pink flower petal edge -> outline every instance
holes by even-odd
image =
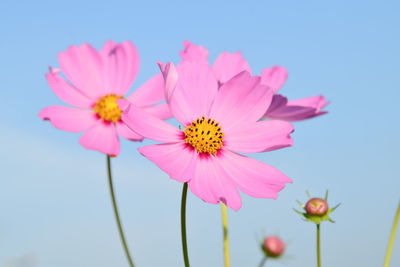
[[[251,72],[250,68],[246,60],[242,56],[241,52],[237,52],[233,53],[223,52],[217,58],[214,63],[212,68],[219,83],[221,85],[225,83],[238,74],[243,71]]]
[[[123,111],[122,117],[122,121],[133,131],[140,135],[153,140],[161,142],[177,142],[182,140],[182,132],[177,129],[164,121],[154,116],[142,109],[130,103],[127,100],[121,99],[117,101],[117,103]]]
[[[315,97],[310,97],[297,100],[289,101],[286,104],[278,106],[272,110],[268,110],[264,116],[266,118],[276,119],[290,121],[298,121],[312,118],[328,113],[325,111],[320,110],[329,104],[323,96],[313,96]]]
[[[79,143],[84,147],[88,149],[100,151],[100,152],[108,155],[115,156],[119,155],[120,149],[120,144],[115,125],[110,123],[107,124],[100,121],[84,133],[82,135],[79,140]]]
[[[183,45],[185,49],[179,52],[181,57],[182,61],[201,61],[208,62],[208,50],[204,47],[195,45],[189,41],[184,41]]]
[[[53,126],[59,129],[70,132],[82,132],[90,128],[99,121],[91,110],[86,110],[82,109],[59,106],[50,106],[43,109],[39,113],[39,117],[43,120],[49,120]]]
[[[281,88],[286,81],[288,76],[288,72],[287,69],[279,66],[275,66],[270,68],[266,68],[262,71],[261,78],[261,83],[266,85],[270,87],[276,92]]]

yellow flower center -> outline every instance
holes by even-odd
[[[209,153],[215,155],[219,149],[223,146],[223,138],[224,134],[221,129],[215,121],[210,118],[207,121],[204,116],[202,118],[194,121],[188,126],[184,129],[185,138],[185,142],[191,145],[199,153]]]
[[[97,101],[94,107],[94,111],[96,112],[99,117],[105,121],[114,123],[121,119],[122,112],[116,102],[117,100],[122,98],[122,97],[112,94],[108,94],[103,97]]]

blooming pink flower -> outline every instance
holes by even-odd
[[[135,46],[129,41],[118,44],[111,40],[106,42],[102,49],[98,52],[89,44],[85,43],[80,46],[71,46],[65,51],[60,53],[58,57],[61,68],[60,70],[49,67],[50,71],[46,75],[47,80],[54,93],[61,99],[74,107],[50,106],[41,110],[39,116],[44,120],[49,120],[55,128],[71,132],[84,132],[79,141],[85,148],[99,151],[105,154],[116,156],[120,151],[120,144],[118,136],[135,141],[141,141],[143,137],[131,131],[120,119],[122,112],[116,103],[116,99],[121,99],[131,86],[139,70],[139,55]],[[126,99],[134,104],[144,108],[148,112],[161,118],[165,118],[170,116],[167,104],[153,105],[164,99],[164,87],[162,74],[158,74],[150,79]],[[61,70],[68,80],[59,75]]]
[[[131,129],[147,138],[164,143],[139,148],[140,153],[152,161],[172,178],[180,182],[187,182],[192,192],[206,202],[217,204],[221,201],[234,210],[238,210],[241,206],[241,199],[238,189],[250,196],[264,198],[276,198],[279,191],[283,189],[285,183],[292,182],[289,178],[273,167],[261,162],[237,153],[254,153],[274,150],[292,145],[290,134],[293,130],[293,126],[288,122],[277,120],[259,121],[270,104],[274,91],[264,85],[260,84],[260,77],[253,77],[246,71],[241,72],[218,88],[218,81],[209,65],[199,61],[183,61],[176,68],[171,62],[166,65],[159,63],[165,79],[165,92],[167,103],[174,117],[182,124],[183,128],[176,128],[162,120],[147,113],[142,109],[124,100],[117,101],[123,112],[122,119]]]
[[[272,99],[272,103],[262,118],[269,118],[290,121],[297,121],[311,118],[325,114],[328,112],[322,110],[329,102],[326,101],[322,95],[304,98],[290,101],[285,97],[276,93],[283,85],[287,79],[288,73],[285,68],[278,66],[264,69],[261,74],[261,83],[267,85],[273,89],[275,94]],[[217,78],[220,86],[234,76],[244,70],[251,72],[248,64],[242,56],[240,52],[231,53],[223,52],[216,59],[212,67],[214,74]],[[208,64],[208,53],[207,49],[201,46],[197,46],[188,41],[184,41],[184,50],[179,52],[183,61],[201,61]]]

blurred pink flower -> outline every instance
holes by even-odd
[[[269,236],[271,237],[267,237],[264,239],[264,243],[262,244],[262,248],[267,257],[270,257],[275,258],[280,257],[283,253],[285,249],[285,245],[283,241],[278,237],[274,236]]]
[[[274,95],[270,106],[262,118],[269,118],[290,121],[297,121],[307,119],[325,114],[328,112],[322,110],[325,106],[329,104],[322,95],[304,98],[290,101],[285,97],[276,93],[283,85],[287,79],[288,73],[285,68],[278,66],[273,66],[275,67],[265,68],[261,74],[261,83],[270,87],[274,90]],[[251,72],[249,65],[239,52],[231,53],[223,52],[216,59],[212,67],[214,74],[218,80],[219,86],[220,86],[237,74],[244,70]],[[188,41],[184,41],[184,50],[179,52],[183,61],[201,61],[208,64],[208,53],[207,49],[201,46],[197,46]]]
[[[221,201],[234,210],[238,210],[241,206],[241,199],[238,189],[251,196],[263,198],[277,198],[277,193],[284,188],[285,183],[292,182],[289,178],[276,169],[264,163],[236,153],[254,153],[274,150],[293,145],[290,135],[293,131],[293,126],[288,122],[277,120],[259,121],[270,104],[274,91],[264,85],[260,84],[261,78],[252,76],[245,70],[224,83],[219,89],[218,81],[209,65],[199,61],[183,61],[176,68],[171,62],[166,65],[159,63],[165,79],[165,92],[167,103],[174,117],[183,125],[184,129],[177,128],[147,113],[142,109],[124,100],[117,100],[118,104],[123,111],[122,119],[131,129],[147,138],[164,143],[139,148],[140,153],[152,161],[172,178],[180,182],[187,182],[192,192],[206,202],[217,204]]]
[[[118,136],[134,141],[141,141],[143,137],[131,131],[120,119],[122,112],[116,103],[116,99],[121,99],[128,90],[135,79],[139,69],[139,55],[135,46],[129,41],[117,44],[109,39],[98,53],[90,44],[85,43],[80,46],[71,46],[65,51],[60,53],[58,57],[61,69],[50,68],[46,76],[49,85],[53,91],[60,99],[75,107],[51,106],[41,109],[39,116],[44,120],[49,120],[55,128],[71,132],[84,132],[78,141],[82,146],[88,149],[96,150],[102,153],[114,156],[118,155],[120,151],[120,144]],[[162,74],[157,74],[150,79],[128,97],[126,99],[138,106],[142,107],[148,112],[163,119],[171,116],[167,104],[154,105],[164,99],[164,84]],[[61,71],[68,80],[59,75]]]

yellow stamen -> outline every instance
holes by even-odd
[[[223,138],[224,134],[221,130],[221,127],[215,121],[210,118],[207,121],[204,116],[202,118],[194,121],[188,126],[184,129],[185,137],[185,142],[191,145],[199,153],[209,153],[215,155],[219,149],[223,146]]]
[[[99,117],[105,121],[114,123],[121,119],[122,112],[116,102],[117,100],[122,98],[122,97],[112,94],[108,94],[103,97],[97,101],[94,107],[94,111],[96,112]]]

